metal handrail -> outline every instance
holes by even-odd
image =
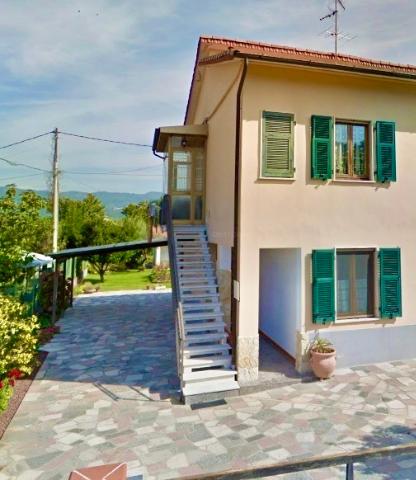
[[[162,202],[162,208],[164,220],[166,225],[168,240],[169,259],[171,279],[173,302],[174,318],[175,322],[176,336],[177,363],[178,373],[182,380],[182,354],[184,333],[182,309],[180,299],[179,280],[176,261],[176,252],[172,219],[171,199],[169,195],[164,195]]]
[[[176,252],[174,240],[172,217],[171,200],[169,195],[164,195],[162,202],[162,206],[163,214],[166,225],[168,240],[168,245],[170,266],[171,278],[172,289],[174,300],[174,307],[176,311],[179,301],[178,294],[179,290],[179,286],[177,273],[176,260]]]
[[[389,456],[416,453],[416,441],[408,444],[396,446],[391,446],[362,450],[357,452],[341,453],[332,455],[311,457],[310,458],[291,461],[290,460],[264,466],[255,466],[250,468],[229,470],[213,473],[208,473],[200,475],[181,477],[181,480],[237,480],[267,477],[316,469],[344,465],[346,466],[345,475],[345,480],[354,480],[354,463],[363,463],[368,460]]]

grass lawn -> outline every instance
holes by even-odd
[[[107,272],[105,275],[105,279],[104,283],[100,283],[99,274],[89,273],[85,281],[99,286],[101,291],[133,290],[134,289],[146,289],[147,286],[155,286],[151,282],[149,276],[151,272],[151,268],[143,271],[131,270],[123,272]]]

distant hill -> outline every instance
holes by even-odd
[[[160,199],[164,193],[152,191],[146,193],[140,194],[120,192],[121,193],[115,192],[99,191],[97,192],[92,192],[95,196],[101,200],[105,207],[107,215],[113,218],[117,218],[121,217],[121,209],[131,203],[138,203],[144,201],[154,201]],[[87,193],[78,191],[68,191],[64,192],[61,192],[61,196],[77,200],[81,200],[86,197]],[[49,192],[40,190],[35,190],[40,196],[45,197],[49,196]],[[0,196],[4,195],[6,188],[5,186],[0,186]],[[17,189],[20,193],[23,189]]]

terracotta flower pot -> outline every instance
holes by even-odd
[[[321,353],[311,350],[310,364],[315,375],[320,379],[325,379],[330,378],[333,374],[335,370],[336,366],[336,351],[334,350],[329,353]]]

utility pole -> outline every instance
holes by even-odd
[[[58,241],[59,219],[59,181],[58,158],[58,128],[55,128],[54,132],[54,152],[53,157],[52,180],[53,226],[53,233],[52,250],[54,254],[58,251]],[[58,289],[59,289],[59,263],[57,259],[55,259],[55,267],[53,277],[52,315],[52,321],[54,325],[57,319]]]
[[[59,219],[59,181],[58,158],[58,130],[56,127],[53,133],[54,133],[54,153],[53,158],[52,181],[52,185],[53,219],[53,236],[52,249],[53,253],[57,252],[58,248],[58,241]]]

